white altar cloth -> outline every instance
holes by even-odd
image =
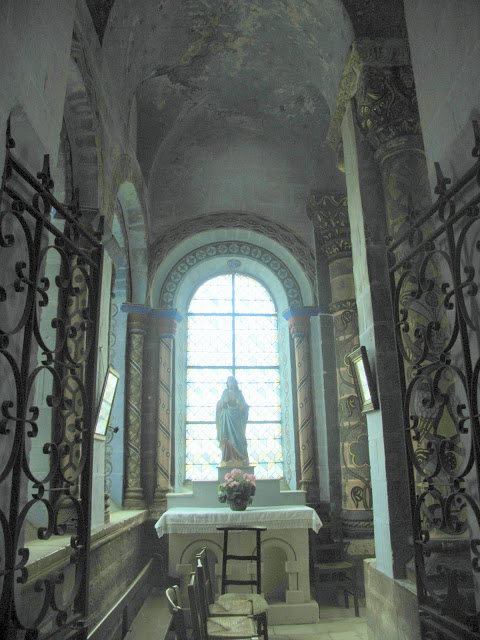
[[[218,526],[234,526],[238,525],[253,526],[264,526],[268,529],[284,530],[289,529],[306,529],[311,528],[317,533],[322,525],[321,521],[315,511],[309,507],[301,505],[294,505],[290,506],[249,507],[244,511],[233,511],[228,508],[208,508],[178,507],[168,509],[157,522],[155,526],[158,537],[171,533],[182,534],[214,533]]]

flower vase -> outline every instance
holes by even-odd
[[[236,499],[229,501],[229,505],[232,511],[245,511],[248,504],[248,501],[246,500],[239,499]]]

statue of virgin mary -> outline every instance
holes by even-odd
[[[234,376],[229,376],[226,383],[226,388],[217,404],[216,409],[217,438],[222,452],[222,459],[221,466],[229,466],[234,463],[239,465],[248,466],[248,456],[246,434],[246,426],[248,419],[248,412],[249,408]]]

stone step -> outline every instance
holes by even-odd
[[[227,506],[218,501],[218,482],[214,481],[192,481],[192,492],[172,493],[167,494],[167,502],[168,508],[180,507],[219,508]],[[267,506],[280,506],[305,505],[305,491],[280,490],[280,480],[276,479],[269,480],[257,480],[256,485],[256,493],[252,501],[252,506],[262,507]]]

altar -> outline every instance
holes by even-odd
[[[216,560],[215,569],[218,594],[221,572],[223,535],[216,527],[228,525],[264,526],[268,529],[262,533],[262,585],[264,594],[269,602],[268,621],[271,625],[311,623],[318,622],[318,606],[310,595],[308,532],[309,527],[317,533],[322,523],[314,510],[302,504],[278,505],[272,506],[253,506],[242,512],[237,512],[224,507],[181,506],[169,508],[155,525],[159,538],[169,533],[169,574],[178,578],[179,585],[184,595],[190,574],[194,570],[195,556],[204,546]],[[238,554],[250,555],[254,552],[255,537],[247,532],[232,532],[230,543]],[[232,563],[231,578],[248,579],[256,573],[255,563]]]

